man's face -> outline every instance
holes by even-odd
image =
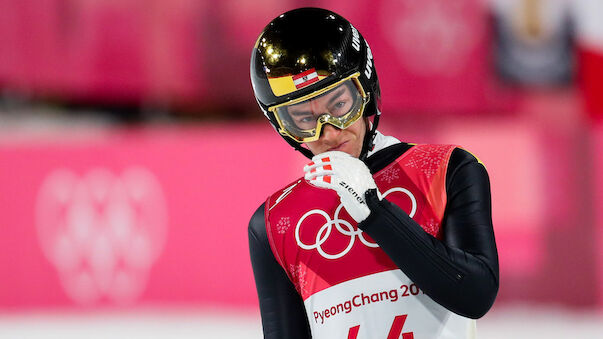
[[[290,106],[288,112],[295,124],[303,129],[306,123],[310,129],[312,124],[315,124],[316,119],[323,114],[328,113],[334,116],[340,116],[350,111],[354,103],[354,97],[349,86],[342,85],[313,100]],[[361,118],[345,129],[340,129],[326,123],[322,128],[322,132],[318,140],[305,143],[314,155],[328,151],[340,151],[345,152],[355,157],[359,157],[361,152],[364,138],[366,131],[366,124],[365,119]]]

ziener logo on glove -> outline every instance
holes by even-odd
[[[338,184],[343,187],[349,192],[351,193],[353,197],[355,197],[358,202],[362,204],[365,204],[364,200],[360,196],[355,190],[346,183],[342,181]]]

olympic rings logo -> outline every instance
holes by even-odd
[[[102,167],[92,168],[80,175],[69,169],[59,168],[49,173],[39,189],[36,208],[36,222],[38,238],[42,251],[57,271],[66,294],[75,302],[82,305],[90,305],[107,298],[115,303],[124,304],[133,302],[144,292],[152,266],[161,254],[167,235],[168,217],[164,193],[158,178],[147,168],[135,166],[126,168],[121,174]]]
[[[363,236],[363,231],[355,227],[349,221],[339,218],[339,214],[343,208],[343,204],[339,204],[336,209],[332,220],[328,213],[319,209],[314,209],[307,212],[301,217],[297,223],[295,230],[295,238],[299,247],[305,250],[312,250],[316,249],[320,255],[326,259],[339,259],[348,253],[351,249],[356,241],[356,237],[366,246],[372,248],[376,248],[380,245],[369,241]],[[300,228],[305,219],[314,214],[322,216],[326,221],[320,228],[316,235],[314,244],[307,244],[302,241],[300,237]],[[350,237],[348,244],[341,252],[334,254],[327,253],[321,246],[326,242],[333,231],[333,225],[340,234]],[[412,192],[404,188],[395,187],[388,190],[381,196],[384,198],[393,192],[399,192],[408,196],[411,201],[411,210],[409,214],[411,218],[415,215],[417,208],[417,202]]]

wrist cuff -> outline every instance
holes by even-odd
[[[368,207],[370,211],[370,213],[367,218],[357,225],[363,231],[370,227],[373,223],[372,221],[377,217],[375,211],[378,211],[380,208],[379,204],[381,200],[379,199],[379,195],[377,189],[369,189],[365,194],[365,200]]]

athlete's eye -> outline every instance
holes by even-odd
[[[351,100],[343,99],[345,100],[340,100],[335,103],[332,105],[330,110],[332,115],[338,117],[344,115],[349,111],[351,104],[350,105]]]
[[[294,116],[294,121],[296,126],[301,129],[304,130],[311,129],[315,127],[316,121],[315,117],[311,114],[306,114],[302,115],[298,115]]]

